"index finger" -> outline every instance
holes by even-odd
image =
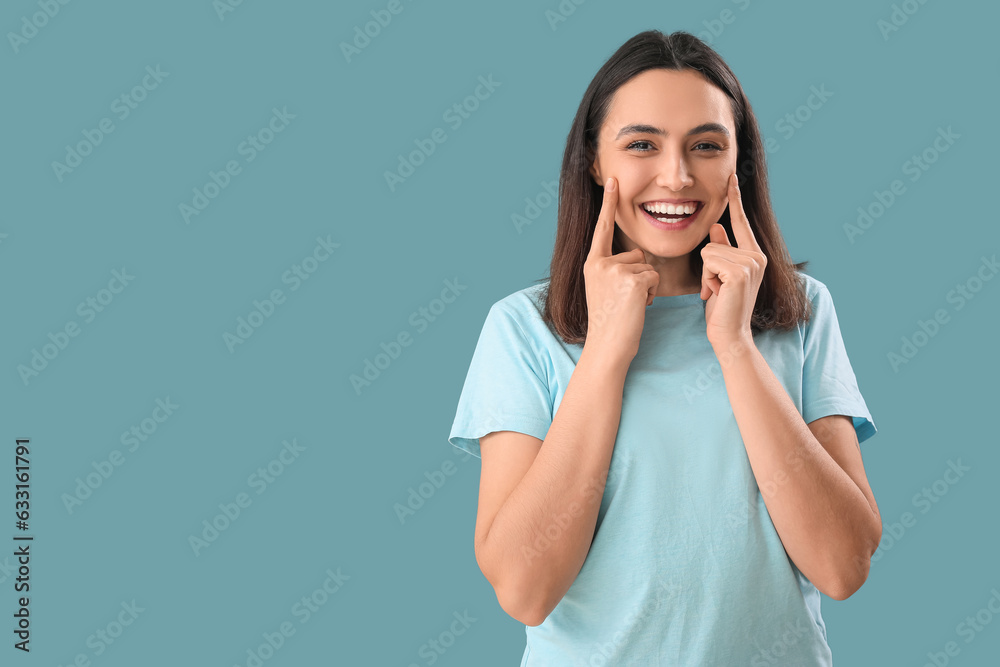
[[[614,177],[610,177],[605,184],[603,201],[596,225],[589,255],[591,257],[610,257],[612,253],[613,234],[615,223],[615,215],[618,197],[617,183]]]
[[[729,205],[732,227],[738,248],[761,251],[753,233],[747,216],[743,207],[737,176],[734,172],[730,178],[729,193]]]

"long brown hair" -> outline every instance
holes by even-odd
[[[796,274],[809,262],[792,263],[770,203],[764,147],[757,120],[737,78],[719,54],[691,33],[680,31],[667,35],[654,29],[637,34],[622,45],[599,70],[585,92],[569,132],[561,168],[556,235],[549,276],[544,298],[543,320],[567,343],[580,344],[586,341],[588,313],[583,269],[592,241],[603,198],[603,187],[595,182],[589,170],[596,156],[597,138],[616,90],[636,75],[653,68],[697,70],[729,97],[734,118],[738,147],[737,170],[743,205],[754,235],[768,260],[751,320],[752,334],[772,328],[787,330],[810,317],[810,304]],[[691,271],[700,276],[704,267],[700,250],[711,240],[708,235],[689,255]],[[734,239],[728,206],[718,221]],[[624,251],[615,237],[612,247],[614,255]]]

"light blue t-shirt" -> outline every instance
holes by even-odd
[[[578,577],[542,624],[526,627],[527,642],[520,667],[654,665],[675,667],[792,665],[802,667],[833,665],[817,591],[787,556],[760,493],[730,403],[718,360],[707,338],[704,304],[698,293],[656,298],[646,311],[640,345],[626,375],[620,421],[592,544]],[[584,346],[565,344],[541,319],[544,282],[521,290],[496,302],[488,312],[464,385],[448,442],[480,458],[478,438],[492,431],[517,431],[544,440]],[[755,343],[807,423],[830,414],[852,416],[859,443],[876,434],[876,427],[861,394],[845,348],[831,295],[823,283],[800,271],[813,307],[813,320],[786,332],[766,331],[755,336]]]

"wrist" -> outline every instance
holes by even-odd
[[[585,343],[576,367],[583,366],[609,378],[624,380],[633,357],[626,358],[616,349],[606,348],[596,344]]]
[[[757,351],[756,345],[752,335],[747,332],[739,335],[718,336],[710,339],[710,343],[717,358],[723,368],[733,364],[736,360],[740,359],[749,354]]]

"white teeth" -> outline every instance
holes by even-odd
[[[697,203],[691,202],[692,203],[674,204],[666,204],[662,203],[648,204],[642,205],[646,210],[652,213],[656,213],[672,215],[689,215],[697,209]]]

